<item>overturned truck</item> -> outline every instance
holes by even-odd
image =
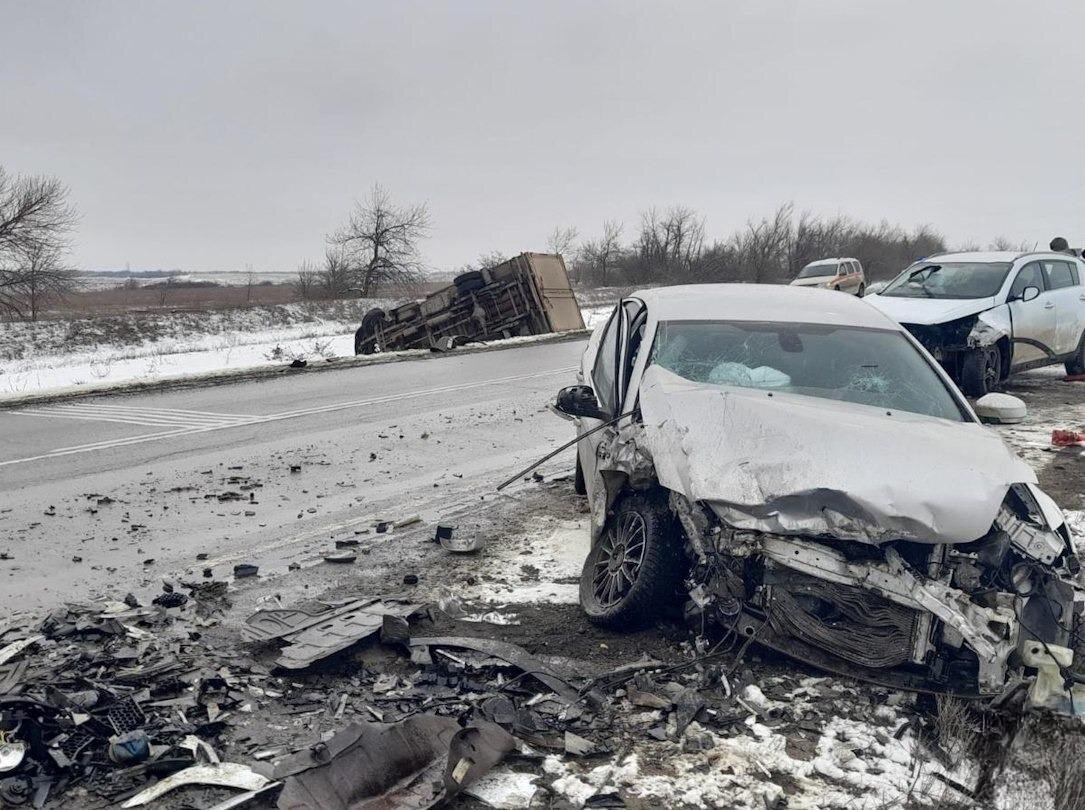
[[[371,354],[381,351],[412,349],[446,349],[470,342],[584,329],[584,323],[561,256],[553,254],[524,253],[492,267],[461,274],[449,285],[424,298],[387,311],[377,308],[367,311],[355,336],[355,354]]]

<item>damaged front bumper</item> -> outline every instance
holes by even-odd
[[[890,686],[1004,701],[1017,694],[1027,704],[1075,714],[1085,714],[1085,687],[1078,683],[1075,655],[1085,604],[1080,568],[1065,523],[1049,520],[1058,512],[1032,484],[1013,485],[989,533],[975,542],[930,544],[902,541],[873,544],[736,529],[722,521],[710,504],[692,504],[676,492],[671,494],[671,506],[683,528],[691,561],[687,616],[700,625],[717,624],[818,667]]]

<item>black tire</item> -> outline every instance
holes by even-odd
[[[1002,378],[1002,354],[997,346],[988,346],[971,350],[962,360],[960,385],[964,393],[971,397],[978,398],[996,390]]]
[[[466,295],[487,285],[481,271],[469,271],[456,277],[453,282],[459,293]]]
[[[864,284],[860,284],[857,294],[857,297],[864,297],[866,288]]]
[[[1085,333],[1083,333],[1078,345],[1075,356],[1064,364],[1067,375],[1080,375],[1085,374]]]
[[[355,355],[367,355],[375,353],[379,348],[375,335],[378,324],[385,320],[386,314],[382,308],[372,308],[366,312],[362,319],[361,324],[355,335]]]
[[[586,485],[583,471],[579,456],[579,453],[577,453],[573,486],[575,494],[582,496],[586,496]]]
[[[679,591],[688,566],[678,523],[667,507],[665,495],[661,493],[647,494],[638,493],[624,496],[613,511],[601,536],[586,559],[580,580],[580,605],[592,623],[610,629],[635,629],[654,619],[671,613],[681,602]]]

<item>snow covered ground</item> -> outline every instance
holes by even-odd
[[[165,326],[165,335],[136,342],[102,336],[100,341],[76,348],[82,341],[63,341],[64,335],[84,326],[82,322],[55,322],[44,324],[0,324],[0,335],[7,347],[7,359],[0,361],[0,400],[79,386],[141,381],[285,364],[298,357],[311,361],[353,356],[353,338],[358,322],[355,312],[377,302],[360,302],[361,307],[298,316],[299,323],[261,328],[259,312],[252,314],[248,321],[237,322],[221,313],[200,313],[203,317]],[[612,305],[584,308],[583,316],[590,329],[607,317]],[[276,309],[287,310],[280,320],[290,320],[289,307]],[[73,345],[70,351],[58,350],[62,345]]]
[[[199,336],[189,340],[166,339],[153,341],[136,346],[108,346],[65,354],[45,355],[7,362],[0,373],[0,398],[97,383],[118,383],[270,365],[281,365],[297,357],[312,359],[353,355],[353,330],[346,324],[332,322],[266,330],[254,333],[232,332]]]

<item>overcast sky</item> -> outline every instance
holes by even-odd
[[[623,220],[631,231],[644,207],[684,204],[703,212],[710,236],[721,236],[789,199],[797,208],[914,225],[930,222],[955,242],[1005,236],[1044,243],[1057,233],[1085,243],[1085,3],[920,1],[716,2],[330,2],[52,2],[0,0],[0,163],[11,173],[52,173],[67,182],[81,215],[75,258],[86,268],[137,267],[288,270],[322,254],[325,237],[375,181],[403,202],[428,202],[435,225],[424,251],[432,266],[450,268],[490,251],[542,250],[554,225],[574,225],[591,237],[606,217]]]

